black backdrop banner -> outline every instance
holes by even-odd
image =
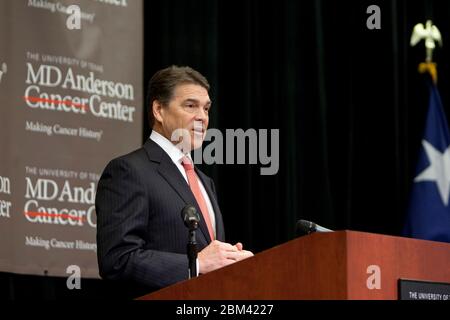
[[[142,1],[69,1],[7,0],[0,3],[1,39],[0,64],[4,69],[0,85],[1,105],[1,128],[0,205],[1,209],[0,224],[0,270],[9,272],[66,277],[75,267],[83,278],[98,277],[95,234],[96,230],[95,197],[98,178],[109,159],[139,146],[141,141],[142,123]]]

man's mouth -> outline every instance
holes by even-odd
[[[204,130],[202,129],[192,129],[192,131],[196,134],[202,134],[203,135],[204,134]]]

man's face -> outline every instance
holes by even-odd
[[[156,119],[160,121],[162,134],[168,139],[180,146],[185,152],[199,148],[204,140],[209,120],[209,110],[211,106],[211,102],[207,90],[200,85],[192,84],[181,84],[176,87],[172,98],[168,106],[159,108],[159,117]],[[179,129],[185,129],[184,133]]]

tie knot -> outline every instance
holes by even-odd
[[[182,158],[182,164],[185,170],[191,170],[193,169],[193,165],[191,160],[186,156]]]

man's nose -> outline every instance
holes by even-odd
[[[199,108],[196,113],[196,120],[206,121],[204,120],[208,119],[208,114],[203,108]]]

